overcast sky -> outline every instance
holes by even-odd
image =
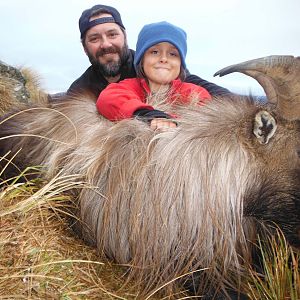
[[[31,68],[41,75],[42,87],[49,92],[56,92],[65,91],[74,80],[81,75],[90,64],[83,51],[79,37],[78,20],[83,10],[97,4],[104,4],[114,6],[120,11],[127,33],[130,48],[135,48],[138,33],[144,24],[165,20],[180,26],[187,32],[188,41],[187,66],[191,73],[230,89],[234,92],[259,94],[263,92],[257,83],[251,78],[241,74],[234,74],[219,78],[214,78],[213,74],[218,70],[226,66],[255,58],[276,54],[300,56],[300,23],[299,19],[300,7],[300,0],[186,0],[182,1],[156,0],[149,1],[137,0],[113,0],[109,1],[77,0],[0,0],[0,60],[17,67],[22,66]]]

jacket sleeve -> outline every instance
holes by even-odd
[[[190,83],[183,82],[181,85],[180,90],[180,102],[183,103],[189,103],[193,101],[194,99],[197,100],[199,105],[203,105],[207,103],[212,98],[209,92],[204,88],[200,86]]]
[[[202,87],[206,89],[212,96],[221,96],[225,95],[234,94],[231,92],[227,89],[217,85],[216,84],[205,80],[201,78],[196,75],[189,74],[188,70],[187,72],[187,76],[185,80],[184,81],[188,83],[192,83]]]
[[[67,95],[70,95],[71,97],[81,95],[87,95],[94,98],[96,103],[96,101],[100,93],[107,85],[107,81],[102,76],[98,75],[96,71],[90,66],[81,76],[72,83],[67,91]]]
[[[131,79],[127,79],[118,83],[112,83],[107,86],[100,94],[96,103],[97,108],[100,114],[106,118],[112,121],[116,121],[128,118],[132,118],[134,116],[134,112],[138,110],[143,109],[153,110],[154,108],[144,102],[144,96],[140,88],[135,80]]]

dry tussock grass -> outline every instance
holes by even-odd
[[[68,218],[62,214],[70,204],[68,197],[63,195],[62,191],[72,188],[75,184],[72,178],[61,178],[57,177],[49,183],[34,182],[12,183],[8,186],[2,186],[0,198],[0,299],[7,299],[137,299],[137,293],[131,292],[128,284],[125,289],[121,289],[125,283],[124,274],[125,269],[119,266],[115,266],[106,260],[100,260],[94,249],[86,245],[74,235],[69,226]]]
[[[3,77],[0,73],[0,97],[1,101],[0,110],[0,115],[8,111],[12,108],[13,108],[12,100],[10,99],[13,99],[13,92],[14,86],[11,80],[4,76]],[[15,104],[18,105],[18,103]]]
[[[16,100],[16,95],[23,84],[12,78],[4,74],[0,74],[0,97],[1,101],[0,108],[0,115],[1,115],[13,109],[21,108],[27,101],[25,95],[24,102]],[[37,104],[46,104],[48,101],[48,95],[41,89],[40,78],[38,74],[29,68],[20,68],[20,71],[25,81],[24,87],[24,91],[26,91],[30,97],[29,102]]]
[[[264,275],[256,272],[250,268],[249,270],[251,275],[248,284],[248,290],[251,299],[256,300],[266,299],[275,300],[300,300],[300,252],[290,247],[281,231],[277,229],[277,236],[271,236],[267,241],[259,240],[259,246],[262,258],[262,270]]]
[[[20,70],[26,81],[25,86],[26,89],[30,95],[30,101],[37,104],[44,104],[48,102],[48,96],[41,88],[41,78],[39,74],[33,70],[29,68],[21,68]]]

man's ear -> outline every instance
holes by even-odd
[[[87,56],[88,54],[87,48],[84,41],[82,41],[82,45],[85,53]]]
[[[80,39],[82,40],[80,40],[85,53],[87,54],[87,48],[86,50],[85,39],[86,37],[85,34],[83,38]]]

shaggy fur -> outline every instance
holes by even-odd
[[[164,132],[152,131],[146,123],[136,119],[112,123],[102,118],[96,111],[95,100],[89,97],[66,99],[49,104],[21,109],[0,119],[0,163],[4,169],[0,174],[11,176],[27,166],[40,165],[44,167],[43,176],[50,178],[56,175],[77,175],[89,184],[89,188],[73,191],[74,199],[78,200],[79,227],[85,240],[97,247],[99,253],[129,267],[130,273],[144,293],[165,285],[164,291],[173,294],[181,285],[195,288],[197,296],[206,294],[209,299],[217,297],[220,290],[224,294],[227,287],[239,290],[240,279],[252,258],[253,249],[258,233],[269,234],[274,225],[279,226],[291,244],[300,248],[300,206],[299,125],[300,107],[298,82],[300,71],[300,59],[288,56],[272,56],[224,68],[217,73],[221,75],[236,71],[241,71],[252,76],[262,83],[268,92],[270,104],[263,105],[250,98],[233,96],[222,99],[215,99],[205,106],[172,107],[159,99],[151,99],[157,108],[179,115],[178,127]]]
[[[129,265],[131,274],[146,292],[185,274],[199,270],[197,277],[198,294],[212,292],[231,283],[238,290],[238,279],[245,265],[251,263],[252,245],[258,232],[267,224],[277,223],[294,246],[300,247],[299,160],[297,151],[299,147],[299,121],[288,122],[277,118],[277,133],[268,144],[261,145],[252,133],[253,121],[257,112],[263,107],[250,98],[215,99],[205,106],[173,107],[168,109],[181,116],[178,127],[164,132],[153,132],[146,123],[134,119],[111,123],[97,114],[94,99],[71,99],[53,104],[51,108],[32,108],[2,119],[0,126],[1,136],[27,133],[23,136],[0,140],[2,156],[10,150],[12,154],[23,148],[14,161],[20,168],[30,165],[43,165],[49,179],[60,171],[62,175],[79,174],[90,184],[90,188],[74,192],[79,201],[79,214],[84,238],[98,248],[100,254],[107,256],[119,263]],[[165,290],[174,292],[180,279],[167,285]]]

